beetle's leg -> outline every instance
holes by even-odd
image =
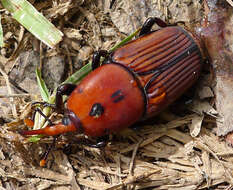
[[[39,104],[43,106],[44,107],[50,107],[54,109],[59,113],[63,113],[64,111],[64,105],[63,101],[62,96],[65,95],[69,96],[76,87],[76,85],[74,84],[67,83],[62,85],[57,88],[55,104],[51,104],[46,102],[33,102],[32,105],[33,106],[37,104]]]
[[[48,107],[55,108],[55,104],[51,104],[47,102],[34,102],[30,105],[33,106],[39,105],[38,104],[43,106],[44,107]]]
[[[157,25],[161,27],[165,27],[169,25],[168,24],[159,18],[155,17],[151,17],[147,19],[143,25],[141,30],[139,36],[150,33],[151,31],[152,26],[156,23]]]
[[[55,104],[51,104],[46,102],[33,102],[32,105],[33,106],[37,104],[41,104],[44,107],[50,107],[54,109],[59,113],[63,113],[64,109],[64,105],[63,101],[62,96],[65,95],[69,96],[76,87],[76,85],[74,84],[67,83],[62,85],[57,88]]]
[[[42,105],[44,107],[50,107],[54,109],[57,113],[64,113],[64,105],[62,97],[64,95],[70,95],[72,92],[76,87],[76,85],[72,84],[65,84],[63,85],[62,85],[57,88],[55,104],[51,104],[46,102],[34,102],[33,101],[32,106],[34,106],[38,104]],[[30,123],[34,122],[36,113],[38,112],[48,121],[50,126],[53,125],[50,119],[38,108],[36,108],[32,116],[32,119],[25,120],[26,126],[28,122],[29,123]],[[31,127],[31,124],[30,125]]]
[[[104,58],[108,57],[108,51],[104,50],[100,50],[98,51],[93,54],[92,61],[92,70],[93,70],[100,66],[100,58],[102,57],[106,57]]]
[[[50,152],[55,146],[56,141],[58,137],[56,135],[53,139],[53,141],[51,145],[50,144],[47,150],[42,157],[42,159],[40,161],[40,166],[43,167],[45,166],[46,162],[47,159]]]
[[[35,109],[32,115],[32,119],[27,119],[29,118],[25,119],[24,118],[24,123],[29,127],[33,127],[34,126],[35,116],[37,112],[45,118],[45,120],[50,124],[48,125],[52,125],[52,121],[40,110],[42,109],[36,108]]]
[[[63,95],[65,95],[69,96],[73,91],[76,87],[76,85],[74,84],[66,83],[68,84],[64,84],[60,86],[57,88],[56,97],[55,104],[55,108],[58,113],[62,113],[64,112],[64,108]]]
[[[34,121],[35,120],[35,116],[37,112],[42,116],[46,119],[45,120],[50,124],[48,125],[52,125],[52,121],[40,110],[42,109],[36,108],[32,116],[32,120]]]
[[[106,136],[99,137],[97,138],[96,143],[97,144],[91,144],[88,146],[95,148],[100,148],[105,147],[107,143],[109,140],[109,135],[104,135]]]
[[[96,142],[91,141],[87,139],[83,139],[77,143],[84,145],[94,148],[100,148],[105,147],[107,143],[109,140],[109,136],[107,135],[99,137],[98,137],[96,141]]]

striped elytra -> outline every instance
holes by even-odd
[[[162,110],[186,91],[197,79],[200,73],[202,62],[202,57],[198,41],[193,39],[193,35],[180,27],[176,26],[177,27],[166,27],[150,33],[130,42],[124,46],[115,51],[112,56],[112,62],[123,65],[135,74],[136,78],[140,81],[141,88],[144,89],[147,98],[146,113],[145,117],[149,117],[156,114]]]

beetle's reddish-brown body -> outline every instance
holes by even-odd
[[[166,27],[142,36],[137,39],[130,42],[112,53],[108,59],[108,63],[101,66],[93,71],[79,84],[72,91],[67,100],[66,110],[63,122],[55,125],[49,126],[43,129],[23,132],[26,135],[41,134],[52,135],[56,135],[72,131],[84,132],[86,135],[98,137],[114,132],[129,126],[135,122],[144,118],[150,117],[161,111],[177,98],[195,82],[200,73],[202,62],[201,52],[199,42],[188,32],[180,27],[173,26],[171,27]]]

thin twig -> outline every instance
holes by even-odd
[[[67,46],[68,45],[65,45],[65,49],[67,54],[69,69],[70,71],[68,72],[73,73],[73,70],[71,57],[70,52]]]
[[[133,172],[134,161],[136,156],[136,154],[140,144],[141,144],[143,140],[140,140],[136,145],[134,149],[130,163],[129,170],[129,175],[133,176],[134,175]]]
[[[9,94],[11,95],[7,94],[0,94],[0,98],[12,98],[17,97],[18,98],[30,96],[34,96],[31,94]]]
[[[6,82],[8,92],[11,96],[12,93],[12,90],[10,86],[9,78],[5,71],[4,70],[2,64],[0,64],[0,72],[3,76]],[[14,118],[15,118],[19,117],[17,115],[16,107],[13,101],[14,101],[13,98],[10,98],[12,114],[13,114]]]

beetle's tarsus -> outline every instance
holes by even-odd
[[[56,141],[58,137],[59,136],[55,136],[51,145],[49,146],[47,150],[42,157],[41,161],[40,162],[40,166],[43,167],[47,164],[46,163],[48,156],[51,151],[55,146]]]
[[[36,108],[34,112],[32,117],[32,121],[35,121],[35,116],[37,111],[41,116],[43,116],[44,117],[47,122],[48,122],[50,126],[53,125],[52,121],[40,110],[42,109]]]
[[[92,61],[92,70],[94,70],[100,66],[100,58],[103,57],[105,58],[108,57],[108,51],[104,50],[100,50],[98,51],[93,54]]]
[[[47,102],[34,102],[30,105],[33,106],[39,105],[38,104],[43,106],[44,107],[50,107],[54,109],[56,108],[56,105],[55,104],[51,104]]]
[[[140,36],[147,34],[151,32],[151,29],[154,24],[156,24],[161,27],[165,27],[169,25],[168,24],[159,18],[155,17],[151,17],[147,19],[143,25],[139,35]]]
[[[65,95],[69,96],[77,86],[77,85],[69,83],[65,84],[62,85],[57,88],[56,96],[55,105],[57,114],[58,113],[64,113],[64,108],[63,95]]]
[[[96,141],[96,142],[91,141],[87,139],[83,139],[78,142],[80,144],[85,145],[92,148],[102,148],[106,146],[109,140],[109,135],[105,135],[105,136],[98,137]]]

